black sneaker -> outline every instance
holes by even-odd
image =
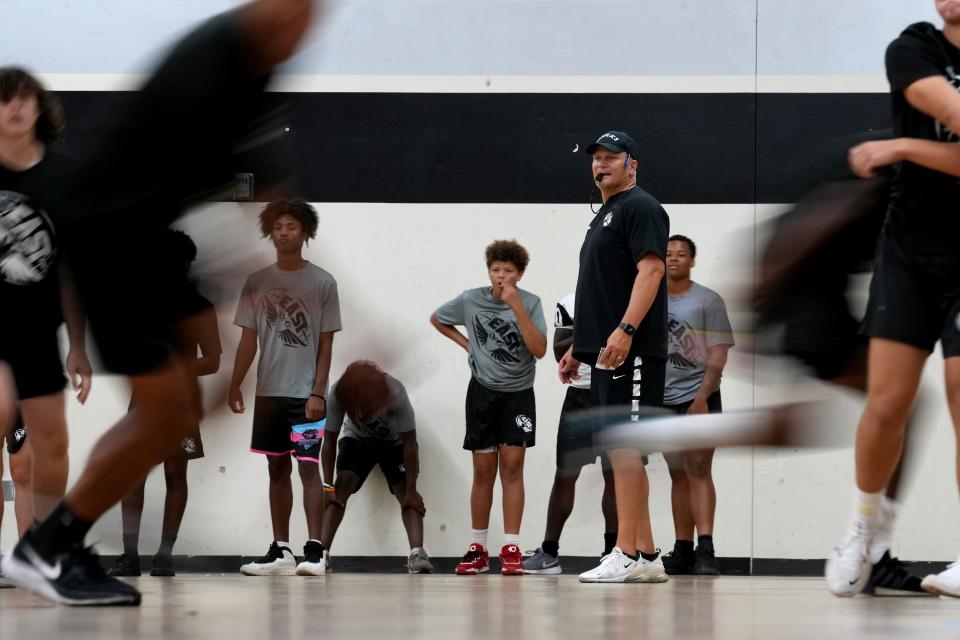
[[[693,572],[697,575],[710,576],[718,576],[720,573],[718,564],[712,543],[700,544],[696,547],[694,566]]]
[[[91,549],[79,546],[45,556],[33,548],[29,531],[10,554],[4,557],[2,569],[6,579],[18,586],[29,590],[53,602],[75,606],[112,605],[140,605],[142,595],[131,586],[106,574],[101,566],[99,558]]]
[[[140,561],[139,555],[132,555],[124,553],[119,556],[115,562],[114,566],[108,570],[107,575],[117,577],[137,577],[141,576]]]
[[[662,556],[662,560],[665,570],[668,575],[690,575],[694,574],[694,568],[695,558],[694,554],[687,551],[675,544],[673,551]]]
[[[878,563],[873,565],[870,577],[862,593],[877,596],[923,596],[936,595],[927,592],[921,588],[921,578],[911,573],[906,564],[894,557],[887,551]]]
[[[158,554],[152,559],[151,577],[172,577],[176,575],[173,564],[172,556],[166,555],[162,555]]]

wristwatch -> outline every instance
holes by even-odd
[[[621,322],[617,327],[621,329],[628,335],[634,335],[637,328],[625,322]]]

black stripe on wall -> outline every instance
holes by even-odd
[[[584,203],[592,188],[589,157],[581,151],[606,129],[621,128],[631,133],[639,143],[640,184],[665,203],[741,203],[794,201],[806,179],[790,168],[796,159],[833,137],[890,125],[886,94],[456,94],[299,93],[270,95],[277,104],[288,103],[293,160],[302,197],[319,202],[527,203]],[[94,139],[103,118],[121,105],[125,94],[106,92],[62,92],[70,121],[67,145],[81,145]]]

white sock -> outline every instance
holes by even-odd
[[[884,495],[881,504],[875,526],[875,534],[869,552],[871,562],[875,564],[880,561],[884,554],[891,550],[893,530],[898,513],[899,505]]]
[[[504,534],[504,545],[509,545],[511,544],[519,546],[521,541],[519,534]]]
[[[283,549],[289,550],[292,554],[292,550],[290,546],[289,542],[283,541],[276,541],[277,546]]]
[[[488,531],[487,529],[480,530],[476,529],[472,529],[472,542],[482,545],[485,549],[487,545]]]
[[[412,554],[418,551],[422,551],[425,553],[426,553],[424,548],[422,547],[414,547],[416,548],[411,548],[410,554],[411,553]]]
[[[884,495],[883,491],[872,493],[867,493],[857,489],[855,496],[853,522],[862,524],[872,531],[876,529],[878,521],[881,516],[881,507],[883,503]]]
[[[322,544],[322,542],[320,540],[311,538],[311,539],[308,540],[308,542],[314,542],[318,544]]]

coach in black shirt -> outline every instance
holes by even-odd
[[[574,345],[560,362],[559,375],[565,383],[574,376],[581,361],[591,365],[591,407],[624,406],[636,413],[640,406],[662,406],[667,345],[667,298],[664,261],[669,230],[669,217],[655,198],[637,186],[636,142],[625,132],[609,131],[586,149],[593,156],[592,173],[604,201],[591,223],[581,249],[576,297]],[[614,471],[619,522],[617,546],[598,568],[580,575],[583,582],[661,582],[667,579],[654,545],[647,503],[649,488],[640,451],[620,448],[608,451]]]

